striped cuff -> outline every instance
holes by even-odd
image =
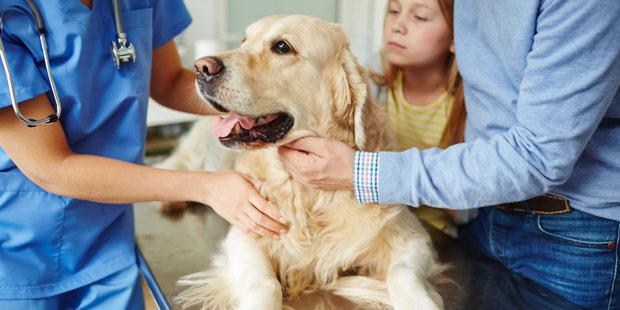
[[[359,151],[355,152],[354,171],[354,189],[357,202],[361,204],[365,204],[378,203],[379,199],[378,191],[379,183],[379,153],[374,153]]]

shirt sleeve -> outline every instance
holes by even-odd
[[[188,27],[191,23],[192,19],[187,8],[182,0],[154,0],[153,7],[153,48],[159,47],[170,41]]]
[[[13,40],[5,39],[6,34],[2,37],[2,41],[5,51],[5,55],[12,77],[16,100],[19,103],[35,97],[49,91],[49,87],[46,79],[41,74],[32,55],[29,50],[15,42]],[[6,108],[12,105],[7,78],[6,68],[0,63],[0,109]]]
[[[379,165],[379,202],[389,204],[427,205],[456,209],[488,206],[504,202],[524,200],[548,192],[552,187],[564,184],[570,178],[574,166],[611,105],[620,85],[620,2],[603,0],[575,1],[545,0],[540,7],[532,48],[527,57],[527,66],[520,84],[516,111],[517,123],[504,133],[490,138],[452,146],[444,151],[433,149],[421,151],[413,149],[400,153],[381,153]]]
[[[378,173],[379,157],[379,153],[375,153],[358,151],[355,153],[354,164],[354,191],[357,202],[361,204],[366,204],[377,203],[379,199],[378,195],[379,177]]]

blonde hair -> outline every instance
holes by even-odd
[[[449,74],[446,87],[446,91],[454,98],[452,108],[442,135],[440,142],[439,147],[444,148],[464,141],[464,132],[466,117],[466,113],[464,105],[464,91],[461,77],[458,71],[455,54],[451,53],[449,56],[446,69],[449,70]],[[383,74],[371,71],[370,76],[377,85],[387,87],[393,95],[396,80],[400,69],[389,63],[383,49],[381,52],[381,59]],[[453,40],[453,0],[437,0],[443,16],[449,27],[452,40]],[[386,18],[389,11],[389,2],[386,8]]]

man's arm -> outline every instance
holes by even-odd
[[[527,66],[520,85],[517,106],[517,123],[505,133],[483,140],[453,146],[444,151],[434,150],[419,151],[414,149],[403,153],[381,153],[378,162],[379,172],[378,200],[383,203],[404,203],[416,206],[424,204],[457,209],[494,205],[501,202],[522,200],[545,193],[552,187],[562,185],[570,178],[573,168],[608,109],[620,85],[620,2],[600,0],[581,1],[548,0],[543,2],[537,21],[537,27],[532,48],[527,58]]]
[[[601,0],[580,1],[546,0],[540,10],[534,42],[527,59],[527,67],[520,85],[517,107],[517,123],[506,132],[486,140],[478,140],[452,146],[446,150],[432,149],[421,151],[414,148],[404,152],[355,153],[338,141],[312,138],[301,139],[286,147],[280,147],[280,153],[284,164],[297,180],[305,184],[321,188],[354,189],[358,202],[366,203],[403,204],[414,206],[426,205],[454,209],[462,209],[489,206],[504,202],[524,200],[548,192],[551,187],[563,184],[570,178],[574,166],[603,118],[620,86],[620,2]]]
[[[151,81],[151,97],[159,103],[169,108],[179,111],[197,114],[210,115],[221,114],[206,102],[200,99],[196,93],[195,86],[195,75],[192,71],[182,67],[180,58],[174,41],[170,41],[162,46],[155,49],[153,53]]]

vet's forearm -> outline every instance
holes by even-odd
[[[205,115],[209,115],[222,114],[214,109],[209,103],[202,100],[196,92],[195,85],[195,74],[191,71],[183,68],[176,76],[172,85],[167,93],[161,98],[155,98],[159,103],[171,109],[183,112]]]
[[[60,162],[50,175],[40,185],[48,191],[58,195],[99,202],[116,204],[152,201],[196,201],[202,196],[199,192],[203,181],[199,173],[173,171],[147,167],[112,159],[95,156],[74,154],[68,156]]]

